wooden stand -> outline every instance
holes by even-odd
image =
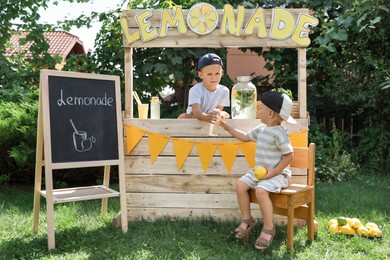
[[[127,232],[127,218],[124,177],[123,136],[121,118],[119,82],[119,78],[114,76],[94,75],[79,73],[43,70],[41,73],[38,120],[36,160],[34,202],[34,213],[33,232],[37,234],[39,226],[40,196],[46,197],[47,214],[48,249],[55,249],[54,210],[54,203],[60,203],[96,199],[102,199],[101,216],[105,217],[107,213],[108,198],[120,196],[121,206],[121,224],[123,232]],[[60,99],[50,100],[49,90],[52,91],[53,86],[50,86],[49,77],[57,77],[63,79],[67,79],[85,81],[85,85],[92,80],[107,82],[115,88],[112,92],[116,101],[110,109],[113,110],[116,125],[112,127],[115,133],[109,132],[111,127],[106,134],[116,134],[117,138],[117,144],[113,143],[114,149],[117,153],[107,155],[102,151],[93,151],[97,154],[102,155],[95,160],[93,156],[90,160],[76,160],[72,159],[58,162],[53,159],[53,150],[58,149],[51,143],[57,139],[52,137],[54,127],[62,129],[65,126],[57,126],[50,116],[51,108],[58,103]],[[81,187],[62,189],[53,189],[53,170],[88,167],[95,167],[100,166],[104,167],[103,185]],[[117,165],[119,174],[119,192],[109,188],[110,168],[113,165]],[[42,168],[45,167],[45,182],[46,190],[41,190],[42,176]],[[63,93],[67,88],[67,83],[59,87],[61,90],[61,101]],[[83,151],[76,151],[83,155],[93,147],[89,147]],[[98,89],[94,89],[94,94],[100,94]],[[71,136],[61,136],[61,138],[67,138],[71,140]],[[105,87],[102,94],[107,95]],[[98,128],[104,128],[104,126],[97,125]],[[73,141],[75,144],[75,138],[73,135]],[[72,113],[67,112],[67,116]],[[96,128],[92,130],[99,131]],[[80,133],[75,129],[76,133]]]

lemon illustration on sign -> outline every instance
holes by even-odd
[[[206,3],[200,3],[191,7],[188,13],[187,17],[187,21],[189,28],[193,31],[198,34],[204,35],[209,33],[213,31],[217,26],[219,17],[217,11],[214,6]]]
[[[267,169],[263,166],[259,166],[255,168],[254,173],[255,177],[258,179],[262,179],[267,173]]]

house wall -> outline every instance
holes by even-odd
[[[257,53],[247,50],[245,53],[237,48],[227,48],[227,63],[226,67],[227,73],[234,82],[236,82],[236,76],[250,76],[254,77],[259,76],[264,76],[270,74],[270,72],[264,68],[265,62],[262,56],[258,56]]]

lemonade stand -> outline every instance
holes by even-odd
[[[241,216],[236,199],[235,188],[236,179],[254,165],[254,143],[241,143],[222,129],[218,130],[218,136],[208,136],[209,127],[208,123],[193,119],[142,119],[133,117],[134,108],[133,99],[133,48],[195,48],[258,47],[283,48],[297,48],[298,100],[294,101],[296,109],[295,113],[296,125],[283,125],[290,136],[293,146],[308,147],[307,137],[309,122],[306,100],[306,47],[310,44],[309,27],[317,25],[318,20],[310,15],[308,9],[284,9],[280,8],[270,9],[245,9],[242,5],[234,9],[229,3],[219,10],[210,4],[199,3],[186,10],[180,8],[156,10],[124,10],[121,22],[125,55],[125,108],[123,122],[124,127],[126,196],[128,220],[141,218],[152,219],[163,216],[174,217],[187,217],[208,216],[221,219],[236,219]],[[259,119],[246,119],[234,118],[229,120],[229,124],[246,131],[259,124]],[[305,170],[297,168],[293,170],[293,182],[307,182],[307,174]],[[261,217],[259,210],[254,206],[253,217]],[[275,216],[276,220],[284,221],[282,217]]]

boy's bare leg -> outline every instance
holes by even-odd
[[[250,188],[247,184],[237,179],[236,184],[236,189],[237,197],[241,213],[242,220],[243,219],[250,219],[251,217],[250,204],[250,197],[248,192]],[[243,223],[239,224],[243,229],[247,229],[248,225],[249,224]]]
[[[264,225],[263,224],[263,229],[272,230],[274,226],[273,219],[273,207],[271,199],[269,197],[269,192],[261,188],[257,188],[255,191],[256,197],[259,203],[260,209],[262,214]],[[261,237],[267,240],[270,240],[272,236],[263,232],[262,231],[261,236]]]

